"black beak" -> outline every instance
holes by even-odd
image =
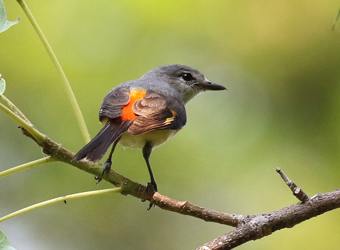
[[[207,81],[198,85],[204,90],[226,90],[226,88],[224,86],[213,83],[211,82]]]

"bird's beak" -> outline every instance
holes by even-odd
[[[205,81],[204,83],[199,84],[200,88],[204,90],[204,91],[207,90],[226,90],[226,88],[224,86],[216,84],[217,83],[213,83],[209,81]]]

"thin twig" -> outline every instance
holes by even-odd
[[[96,195],[111,193],[120,193],[122,189],[120,188],[109,188],[111,189],[106,189],[91,191],[73,194],[55,198],[29,206],[7,215],[0,218],[0,222],[7,220],[16,216],[24,213],[44,206],[53,204],[61,201],[66,202],[66,200],[70,200],[73,199],[86,197]]]
[[[277,168],[276,170],[280,175],[285,182],[292,191],[294,195],[295,196],[302,202],[306,202],[310,199],[308,195],[300,188],[293,182],[292,182],[284,172],[282,172],[280,168]]]
[[[4,171],[0,172],[0,178],[1,178],[8,175],[24,170],[29,168],[50,162],[57,161],[53,158],[48,156],[48,157],[43,158],[33,161],[27,163],[11,168]]]
[[[339,8],[337,15],[337,16],[333,24],[332,29],[334,31],[338,21],[340,17],[340,10]]]
[[[46,137],[46,136],[38,131],[33,125],[34,124],[29,123],[15,113],[11,110],[2,104],[0,102],[0,109],[2,110],[10,116],[27,130],[27,131],[31,136],[31,138],[35,138],[34,139],[38,144],[42,144],[45,141]]]
[[[27,123],[32,124],[22,112],[7,98],[3,95],[0,95],[0,98],[4,103],[7,107],[20,117],[27,122]]]

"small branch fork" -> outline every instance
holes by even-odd
[[[285,228],[290,228],[304,221],[340,207],[340,189],[328,193],[318,194],[310,198],[306,193],[287,177],[287,175],[278,168],[276,170],[293,193],[301,202],[275,211],[254,216],[245,216],[246,219],[238,222],[236,229],[196,249],[197,250],[223,250],[232,249],[251,240],[256,240],[269,235],[278,230]]]
[[[340,189],[329,193],[315,195],[311,198],[304,192],[293,182],[278,168],[276,170],[294,194],[301,202],[272,212],[258,215],[240,215],[223,213],[211,210],[194,205],[186,201],[177,201],[153,191],[148,193],[147,189],[144,185],[134,182],[112,170],[101,178],[104,179],[116,186],[122,188],[121,193],[125,195],[131,195],[143,200],[148,200],[153,204],[165,210],[195,217],[208,222],[213,222],[235,227],[236,229],[196,249],[199,250],[221,250],[232,249],[251,240],[256,240],[271,234],[276,231],[285,228],[290,228],[302,222],[311,218],[340,207]],[[47,137],[43,143],[35,142],[43,148],[43,152],[56,160],[69,164],[96,176],[100,176],[103,170],[102,164],[90,162],[86,160],[82,160],[78,162],[72,162],[74,154],[61,146]],[[34,139],[27,130],[21,127],[25,135]]]

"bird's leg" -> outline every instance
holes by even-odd
[[[150,185],[151,185],[155,192],[156,191],[157,193],[157,185],[154,177],[153,174],[150,163],[149,159],[152,151],[152,144],[149,142],[147,142],[143,148],[143,156],[146,162],[148,169],[151,181],[146,185],[148,186],[146,187],[151,188]]]
[[[146,162],[148,169],[151,181],[147,183],[147,191],[148,193],[152,193],[157,192],[157,186],[151,167],[149,159],[152,151],[152,146],[151,142],[147,142],[143,148],[143,156]],[[153,204],[151,202],[148,209],[149,211],[153,206]]]
[[[110,171],[112,163],[112,156],[116,146],[119,141],[120,137],[114,141],[113,144],[113,145],[108,158],[105,162],[104,164],[104,168],[102,173],[102,177],[105,173],[106,172]],[[98,177],[94,178],[98,181],[96,184],[97,185],[99,184],[102,179],[103,178]]]

